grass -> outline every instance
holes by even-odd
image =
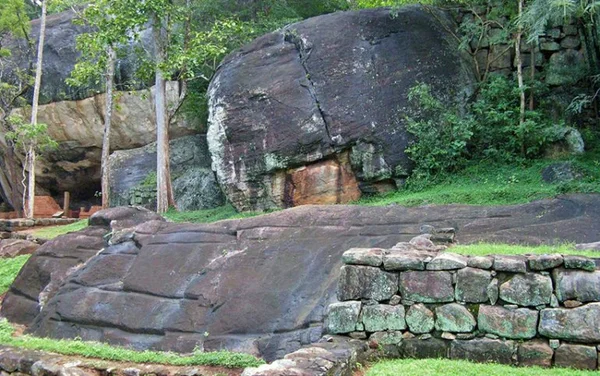
[[[171,208],[164,216],[167,219],[174,222],[210,223],[227,219],[236,219],[253,217],[264,214],[269,212],[237,212],[235,208],[230,204],[229,204],[212,209],[201,210],[195,211],[179,212]]]
[[[181,366],[201,365],[206,366],[221,366],[231,368],[255,367],[265,362],[247,354],[227,352],[223,351],[215,352],[195,352],[191,355],[187,356],[169,352],[143,351],[137,351],[96,342],[90,342],[75,340],[61,340],[35,337],[27,335],[13,337],[14,329],[8,321],[3,318],[0,322],[0,344],[26,349],[46,351],[66,355],[74,355],[105,360],[139,363],[151,363]]]
[[[88,226],[88,220],[81,220],[67,225],[46,227],[36,229],[31,232],[34,237],[45,239],[52,239],[58,236],[66,234],[72,232],[81,230]]]
[[[7,292],[10,286],[23,266],[27,261],[31,255],[22,255],[14,258],[10,258],[0,259],[0,296]]]
[[[448,252],[451,252],[471,256],[504,255],[546,254],[551,254],[556,253],[564,255],[575,255],[591,257],[600,257],[600,252],[594,251],[576,250],[572,244],[546,245],[533,246],[521,245],[495,244],[493,243],[475,243],[477,244],[463,245],[457,245],[448,249]]]
[[[583,174],[583,178],[571,182],[551,184],[543,182],[541,175],[541,171],[556,160],[535,160],[523,165],[500,165],[482,162],[472,165],[461,171],[438,179],[438,183],[429,185],[422,182],[413,182],[413,187],[387,194],[367,197],[360,200],[355,204],[362,205],[375,205],[379,206],[394,204],[406,206],[416,206],[430,204],[505,205],[524,203],[545,198],[554,197],[561,194],[577,192],[586,193],[600,193],[600,152],[590,152],[580,157],[569,159],[577,170]]]
[[[387,360],[376,363],[366,372],[366,376],[385,376],[408,375],[431,376],[451,376],[455,375],[466,376],[477,376],[481,375],[492,376],[586,376],[598,375],[598,371],[582,371],[562,368],[544,369],[535,367],[529,368],[519,368],[510,366],[494,364],[477,364],[466,361],[434,359],[417,360],[411,359],[404,359],[400,360]]]

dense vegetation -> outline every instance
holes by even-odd
[[[30,257],[29,255],[24,255],[13,258],[0,259],[0,296],[6,293],[13,282],[17,275],[20,270]]]

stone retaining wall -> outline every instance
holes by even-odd
[[[597,370],[600,339],[600,273],[597,269],[597,260],[578,256],[547,255],[467,257],[447,252],[438,253],[439,247],[418,247],[417,242],[401,243],[390,250],[376,249],[352,249],[344,253],[338,288],[338,303],[329,305],[326,326],[330,333],[347,335],[353,338],[368,340],[371,347],[382,348],[391,357],[446,358],[529,366],[559,366]]]

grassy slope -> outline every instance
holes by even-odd
[[[511,255],[542,254],[549,254],[558,253],[564,255],[577,255],[591,257],[600,257],[600,252],[596,251],[586,251],[574,249],[573,244],[549,245],[534,246],[512,245],[500,244],[482,243],[477,244],[465,245],[459,245],[449,248],[448,252],[458,253],[460,254],[472,256],[481,256],[498,254]]]
[[[189,356],[182,356],[178,354],[165,352],[145,351],[141,352],[100,343],[74,340],[60,340],[44,338],[38,338],[27,335],[13,337],[14,328],[4,318],[0,323],[0,344],[28,349],[47,351],[67,355],[77,355],[92,358],[115,361],[122,361],[140,363],[152,363],[182,366],[193,365],[222,366],[232,368],[241,368],[260,365],[262,361],[250,355],[223,351],[217,352],[196,352]]]
[[[81,220],[71,224],[60,226],[43,227],[43,228],[33,230],[31,233],[34,237],[45,239],[52,239],[58,236],[71,232],[78,231],[88,226],[88,220]]]
[[[599,375],[597,371],[578,371],[570,369],[566,369],[556,368],[552,369],[530,368],[518,368],[509,366],[493,364],[476,364],[465,361],[445,360],[435,359],[419,360],[405,359],[403,360],[394,360],[382,361],[375,364],[367,371],[366,376],[389,376],[404,375],[437,376],[441,375],[452,376],[478,376],[482,375],[491,376],[585,376]]]
[[[30,256],[28,255],[24,255],[13,258],[0,259],[0,296],[7,292],[10,286],[13,282],[21,268],[26,263]]]

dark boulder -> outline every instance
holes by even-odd
[[[170,161],[172,181],[175,199],[178,209],[184,211],[213,208],[224,204],[225,200],[211,168],[211,161],[205,137],[201,135],[196,135],[178,138],[170,142]],[[141,148],[114,152],[110,157],[110,206],[133,205],[141,205],[154,208],[156,204],[156,142]]]
[[[397,179],[403,179],[412,166],[404,151],[411,139],[405,128],[405,115],[418,115],[407,99],[408,90],[418,82],[428,82],[447,104],[457,101],[462,104],[472,91],[474,76],[471,72],[471,62],[461,56],[455,42],[446,30],[455,26],[443,12],[418,6],[400,8],[396,17],[392,17],[389,9],[375,9],[352,12],[340,12],[309,19],[264,36],[228,56],[220,66],[209,88],[209,146],[218,178],[229,200],[240,210],[289,207],[304,204],[343,203],[357,199],[362,192],[386,191],[395,188]]]
[[[214,224],[176,224],[153,220],[138,226],[134,233],[130,230],[117,230],[110,240],[113,245],[96,254],[102,248],[100,231],[92,248],[90,240],[73,243],[70,237],[84,236],[87,232],[68,235],[41,248],[66,257],[46,259],[55,262],[79,264],[83,256],[96,255],[67,277],[57,294],[49,300],[29,328],[35,334],[57,338],[78,337],[143,348],[149,348],[187,352],[198,346],[208,350],[225,348],[258,353],[269,359],[279,357],[321,336],[326,308],[335,300],[343,253],[350,248],[388,248],[417,236],[422,223],[456,228],[458,237],[463,243],[505,239],[516,242],[588,241],[600,231],[600,195],[572,195],[565,198],[508,207],[438,206],[417,208],[340,206],[306,206],[259,217],[218,222]],[[35,259],[43,260],[39,251],[24,268],[8,295],[15,297],[27,296],[34,308],[21,306],[21,300],[7,300],[2,311],[10,320],[31,321],[37,312],[37,297],[47,282],[48,268],[40,269]],[[128,209],[113,210],[95,215],[91,224],[131,227],[122,221]],[[443,270],[419,273],[450,273]],[[574,228],[587,230],[580,235]]]

